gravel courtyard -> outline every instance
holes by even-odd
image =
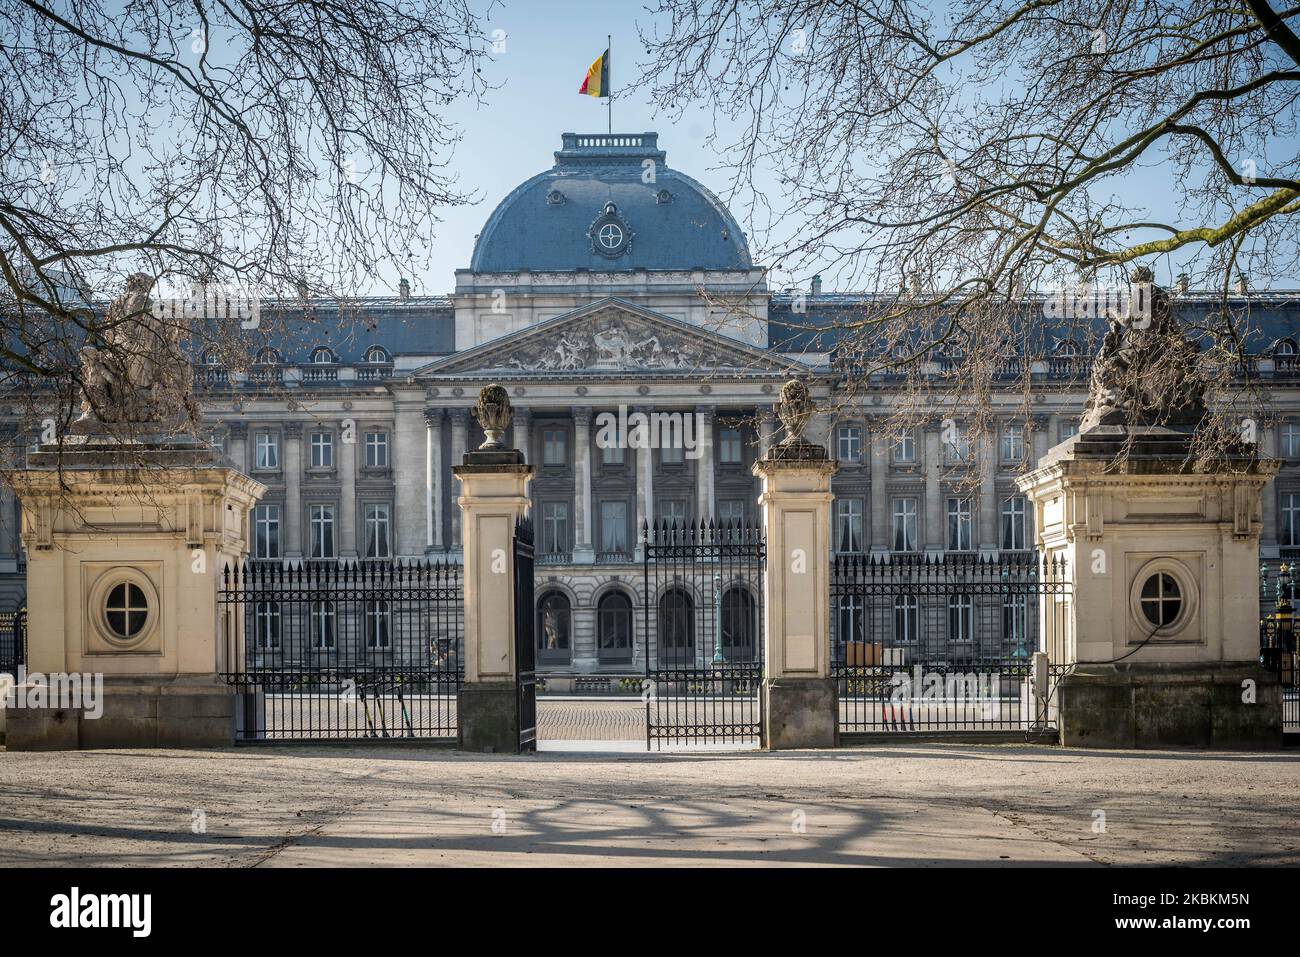
[[[825,752],[658,755],[545,753],[529,757],[467,755],[415,746],[381,743],[364,746],[308,745],[255,746],[221,751],[134,751],[62,753],[0,753],[0,865],[301,866],[366,864],[417,865],[894,864],[1300,864],[1300,826],[1290,811],[1300,786],[1300,753],[1100,752],[1029,746],[896,745]]]

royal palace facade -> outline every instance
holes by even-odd
[[[833,481],[833,548],[844,554],[1022,554],[1035,545],[1031,517],[1013,479],[1051,446],[1073,434],[1086,394],[1086,344],[1065,335],[1012,364],[1031,373],[1028,404],[1022,376],[1009,383],[996,428],[973,447],[946,441],[938,418],[902,430],[888,423],[904,386],[883,375],[844,391],[832,335],[815,333],[864,301],[853,294],[768,289],[765,271],[752,263],[744,234],[720,200],[701,184],[667,165],[655,135],[565,135],[552,167],[509,192],[486,221],[468,268],[457,271],[450,296],[397,295],[340,305],[323,301],[302,304],[259,349],[250,373],[228,372],[216,352],[199,357],[198,384],[210,437],[230,461],[269,489],[251,518],[254,561],[425,559],[459,562],[462,538],[452,466],[484,439],[469,411],[484,383],[505,385],[516,409],[511,441],[537,469],[530,488],[538,565],[536,588],[547,639],[539,649],[539,668],[573,672],[637,670],[646,646],[637,609],[658,597],[642,595],[640,528],[654,522],[754,523],[759,516],[753,462],[779,436],[772,405],[792,369],[806,377],[823,407],[808,436],[824,443],[840,464]],[[1232,305],[1248,313],[1268,413],[1260,424],[1264,451],[1286,463],[1264,496],[1263,558],[1300,556],[1300,296],[1240,288]],[[0,489],[0,609],[21,607],[25,588],[16,501],[5,486]],[[635,441],[639,413],[685,441]],[[1178,289],[1185,306],[1210,308],[1211,296]]]

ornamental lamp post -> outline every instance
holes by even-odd
[[[713,662],[716,666],[724,664],[724,658],[722,648],[721,620],[722,598],[721,586],[722,580],[720,573],[715,573],[713,577],[714,587],[715,625],[715,636]]]

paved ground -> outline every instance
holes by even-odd
[[[900,745],[843,751],[766,754],[472,756],[391,743],[365,746],[260,746],[213,752],[0,753],[0,866],[117,864],[299,867],[332,864],[877,864],[1005,863],[1010,864],[1300,864],[1300,825],[1293,811],[1300,779],[1300,753],[1249,755],[1195,752],[1097,752],[1021,746]]]

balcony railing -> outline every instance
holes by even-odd
[[[301,368],[301,372],[303,381],[310,382],[337,381],[339,376],[338,368],[333,366],[308,365]]]
[[[393,373],[393,368],[389,365],[367,365],[365,366],[358,366],[356,370],[356,378],[360,381],[374,381],[387,379],[391,377]]]

